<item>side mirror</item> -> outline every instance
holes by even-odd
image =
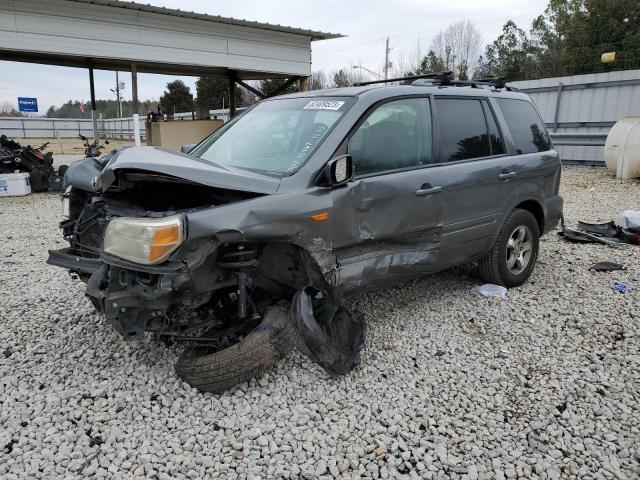
[[[324,169],[324,179],[329,186],[337,186],[345,184],[351,180],[354,175],[352,157],[347,154],[332,158],[326,165]]]
[[[188,154],[193,148],[197,144],[186,144],[181,146],[181,153],[183,153]]]

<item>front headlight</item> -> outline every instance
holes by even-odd
[[[156,219],[148,218],[130,218],[124,217],[112,219],[107,226],[104,239],[104,252],[136,263],[152,265],[160,263],[167,259],[172,252],[181,244],[184,238],[182,220],[180,215]]]

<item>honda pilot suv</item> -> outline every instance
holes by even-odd
[[[334,374],[345,373],[358,363],[366,326],[361,315],[341,305],[344,295],[476,262],[485,281],[516,288],[528,279],[537,260],[540,236],[555,227],[562,213],[562,200],[558,193],[562,165],[538,112],[528,96],[508,88],[498,81],[461,82],[437,75],[402,85],[366,85],[299,93],[267,99],[244,111],[185,154],[158,147],[124,147],[98,159],[89,158],[73,163],[66,172],[62,232],[70,247],[50,252],[49,263],[66,268],[86,282],[86,295],[125,339],[135,339],[150,331],[166,339],[191,342],[175,368],[183,379],[202,390],[218,391],[263,372],[295,346]]]

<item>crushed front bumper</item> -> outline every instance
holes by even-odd
[[[85,258],[74,254],[69,248],[60,250],[50,251],[47,262],[52,265],[59,266],[80,274],[86,282],[86,294],[98,311],[104,314],[118,332],[126,339],[139,338],[146,331],[159,331],[166,327],[166,314],[170,306],[184,302],[196,305],[202,303],[208,294],[202,291],[203,286],[214,284],[218,276],[216,271],[208,264],[189,269],[186,263],[181,261],[167,262],[160,266],[145,266],[135,264],[103,254],[98,258]]]

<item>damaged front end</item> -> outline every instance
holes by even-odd
[[[284,300],[292,303],[290,320],[297,328],[297,344],[302,352],[334,374],[345,373],[358,364],[364,336],[364,319],[344,312],[331,277],[331,255],[312,240],[328,236],[326,232],[310,231],[281,206],[287,202],[273,202],[277,188],[273,181],[260,179],[245,182],[248,189],[238,190],[236,173],[229,174],[221,169],[210,180],[208,169],[203,174],[187,167],[195,160],[181,155],[182,165],[174,171],[163,163],[143,171],[133,158],[123,162],[123,150],[114,158],[104,160],[86,159],[68,168],[63,210],[67,218],[60,224],[69,248],[50,252],[48,263],[66,268],[86,283],[86,295],[125,340],[138,339],[149,331],[168,341],[189,341],[219,352],[238,343],[259,325],[265,311]],[[355,330],[350,340],[345,328]]]

